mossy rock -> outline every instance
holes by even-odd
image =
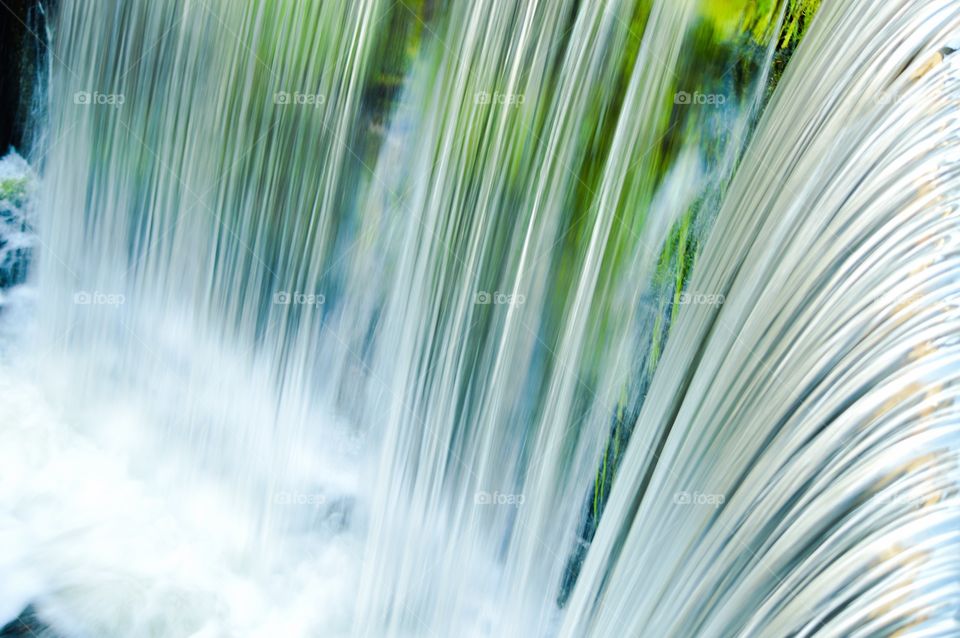
[[[0,178],[0,199],[18,204],[22,202],[26,197],[28,185],[28,178],[10,178],[4,179]]]
[[[759,42],[765,42],[770,34],[770,30],[776,22],[783,0],[702,0],[701,9],[704,19],[711,21],[720,40],[734,40],[744,33],[749,33],[752,38]],[[778,48],[786,48],[794,45],[799,41],[813,16],[819,8],[822,0],[788,0],[784,21],[778,37]]]

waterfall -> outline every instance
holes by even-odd
[[[960,411],[960,108],[960,7],[952,0],[726,2],[719,0],[331,0],[57,0],[50,12],[49,47],[29,167],[15,156],[0,162],[0,211],[14,211],[17,256],[31,259],[0,307],[0,626],[29,604],[53,636],[620,636],[953,635],[960,632]],[[7,198],[4,166],[14,167],[32,187]]]
[[[690,287],[726,296],[723,306],[698,305],[681,314],[639,420],[639,439],[632,442],[564,623],[563,636],[606,635],[657,626],[666,635],[887,635],[910,628],[922,635],[946,635],[957,632],[958,467],[958,255],[958,59],[943,57],[947,38],[956,38],[960,12],[955,4],[897,2],[869,5],[853,1],[825,5],[783,79],[730,188]]]

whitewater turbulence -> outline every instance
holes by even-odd
[[[798,0],[774,1],[762,20],[751,7],[722,22],[713,0],[479,0],[475,1],[59,0],[51,13],[48,101],[31,167],[11,156],[0,164],[0,255],[31,261],[0,287],[0,626],[30,604],[58,636],[657,636],[956,635],[960,632],[960,56],[960,6],[953,0],[835,0],[818,8],[797,46]],[[5,165],[33,187],[5,195]]]

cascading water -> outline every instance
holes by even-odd
[[[728,636],[960,634],[960,481],[957,392],[960,375],[960,243],[960,6],[953,0],[727,2],[716,0],[289,1],[283,0],[59,0],[50,12],[49,76],[30,167],[11,155],[0,166],[1,255],[32,259],[29,280],[20,264],[0,306],[0,622],[29,607],[55,636]]]

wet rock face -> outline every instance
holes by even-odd
[[[25,236],[24,227],[10,212],[2,209],[2,204],[0,204],[0,227],[11,226],[17,229],[15,233],[6,234],[0,229],[0,289],[9,288],[25,282],[30,261],[32,248],[26,240],[20,241],[19,237]]]
[[[25,160],[14,152],[0,159],[0,291],[23,283],[26,279],[34,242],[33,230],[28,218],[30,214],[30,196],[32,173],[31,168]],[[0,297],[0,308],[4,302]]]
[[[43,16],[51,11],[52,3],[46,0],[42,11],[39,0],[5,0],[0,7],[0,155],[5,154],[10,145],[23,151],[30,143],[28,125],[33,109],[38,72],[45,54],[46,45],[43,40],[46,29]]]

